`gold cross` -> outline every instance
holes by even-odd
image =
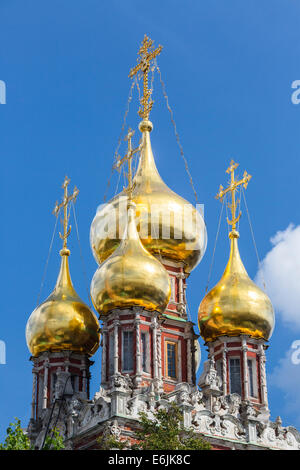
[[[232,201],[229,205],[232,215],[232,220],[227,219],[228,224],[232,225],[232,230],[231,234],[237,234],[236,225],[239,220],[241,216],[241,210],[236,217],[236,210],[239,200],[236,200],[235,195],[237,188],[242,184],[246,190],[248,183],[252,176],[245,171],[243,177],[240,181],[235,180],[235,175],[234,173],[239,164],[231,160],[229,168],[225,171],[230,174],[231,174],[231,178],[230,183],[227,189],[224,189],[222,185],[220,185],[219,192],[215,198],[222,200],[225,195],[229,192],[231,192]]]
[[[136,60],[140,60],[137,66],[131,69],[129,76],[132,79],[140,70],[143,74],[143,95],[140,100],[141,106],[138,113],[143,120],[149,120],[149,115],[153,105],[153,100],[151,100],[151,95],[153,90],[148,88],[148,74],[150,69],[150,65],[151,61],[159,55],[162,49],[160,44],[157,49],[154,50],[153,41],[145,35],[141,46],[139,50],[138,55],[141,57]]]
[[[64,194],[62,202],[59,205],[57,201],[53,212],[57,218],[61,210],[63,207],[63,218],[62,222],[63,230],[63,234],[59,233],[60,237],[63,241],[63,250],[67,250],[67,238],[69,237],[71,230],[71,225],[68,229],[68,225],[70,214],[68,214],[68,206],[72,199],[75,203],[79,191],[75,185],[72,195],[68,195],[68,186],[71,180],[66,176],[62,187],[64,190]]]
[[[132,147],[132,138],[135,132],[135,131],[130,128],[129,128],[126,136],[124,140],[128,142],[128,147],[126,155],[122,158],[118,155],[117,161],[113,168],[118,170],[119,171],[123,163],[127,161],[128,165],[128,171],[127,175],[128,183],[127,191],[129,200],[133,199],[132,198],[133,183],[132,180],[132,158],[134,154],[140,150],[140,146],[134,149]]]

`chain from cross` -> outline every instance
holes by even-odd
[[[232,216],[232,220],[227,219],[228,224],[232,226],[232,232],[236,232],[236,226],[241,216],[241,210],[237,216],[236,213],[237,206],[240,201],[236,199],[235,194],[239,186],[243,185],[246,190],[249,181],[252,176],[245,171],[241,180],[237,181],[235,178],[235,171],[239,164],[231,160],[229,168],[225,171],[231,175],[230,183],[227,189],[224,189],[222,185],[220,185],[219,192],[216,197],[222,201],[224,196],[229,192],[231,192],[231,201],[228,205],[231,210]]]
[[[64,194],[62,202],[59,205],[57,200],[53,213],[57,218],[62,208],[63,208],[63,218],[61,221],[63,228],[63,234],[59,233],[60,237],[63,241],[63,250],[67,250],[67,238],[69,237],[71,230],[71,224],[68,229],[68,225],[70,214],[68,214],[68,206],[72,200],[75,202],[78,195],[79,191],[75,185],[72,195],[68,195],[68,186],[71,180],[66,176],[62,187],[64,190]]]
[[[145,35],[141,46],[138,53],[138,59],[139,63],[135,67],[130,70],[129,77],[132,78],[140,71],[143,75],[143,95],[140,100],[141,107],[138,112],[139,116],[144,120],[148,120],[154,102],[151,99],[152,89],[148,87],[148,74],[150,70],[150,65],[153,60],[161,53],[162,47],[160,44],[155,50],[153,45],[155,41],[153,41]]]
[[[128,147],[126,155],[122,158],[118,155],[116,164],[113,167],[113,169],[117,169],[119,172],[122,166],[126,161],[128,165],[128,171],[127,175],[128,185],[126,189],[128,196],[129,200],[133,199],[132,198],[133,185],[132,170],[132,159],[133,155],[139,151],[140,151],[140,146],[134,149],[132,147],[132,138],[135,132],[135,131],[130,128],[129,128],[126,136],[124,140],[128,142]]]

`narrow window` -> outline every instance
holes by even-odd
[[[133,332],[131,331],[123,331],[123,370],[126,371],[132,371],[133,369]]]
[[[141,353],[142,369],[144,372],[148,372],[147,361],[147,333],[143,332],[141,334]]]
[[[254,369],[254,365],[252,360],[250,359],[247,360],[248,367],[248,371],[249,387],[249,395],[252,397],[256,397],[254,381],[254,373],[255,373]]]
[[[241,376],[240,363],[240,359],[238,358],[233,358],[229,360],[230,376],[230,392],[232,393],[236,393],[240,395],[241,395]]]
[[[114,366],[114,335],[112,332],[109,336],[109,368],[108,366],[109,371],[109,375],[113,374]]]
[[[169,378],[176,379],[177,377],[177,366],[176,368],[177,360],[177,343],[173,342],[167,342],[166,345],[167,371],[167,375]]]

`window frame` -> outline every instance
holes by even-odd
[[[247,363],[248,383],[248,393],[250,398],[254,398],[257,399],[258,397],[258,386],[257,367],[257,362],[256,358],[252,357],[247,357]],[[251,362],[252,366],[252,374],[253,392],[253,396],[251,393],[250,375],[249,373],[249,362]]]
[[[140,333],[140,339],[141,359],[141,369],[142,373],[146,374],[150,374],[150,335],[148,330],[141,330]],[[145,349],[145,369],[144,370],[143,363],[143,353]],[[142,338],[143,334],[145,337],[145,348],[144,350],[143,347],[143,342]]]
[[[108,376],[112,375],[114,372],[114,331],[110,331],[108,335]]]
[[[242,397],[242,373],[241,364],[241,360],[240,356],[229,356],[228,358],[229,376],[229,388],[230,394],[233,393],[236,393]],[[240,389],[240,393],[239,393],[235,391],[233,392],[232,390],[232,386],[231,365],[231,360],[237,360],[239,361],[239,365]]]
[[[132,329],[126,329],[122,330],[122,341],[121,356],[122,372],[126,373],[130,373],[134,372],[134,330]],[[132,343],[131,341],[132,355],[132,368],[130,369],[125,369],[124,364],[125,355],[124,354],[124,334],[126,333],[131,333]]]
[[[178,381],[178,373],[179,369],[178,358],[178,341],[170,339],[165,339],[165,375],[167,379],[174,381]],[[175,377],[169,376],[168,371],[169,373],[168,363],[169,365],[168,356],[168,344],[174,345],[175,347]]]

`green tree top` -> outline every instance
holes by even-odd
[[[17,418],[15,418],[15,422],[11,423],[7,429],[7,433],[6,438],[3,444],[0,444],[0,450],[34,450],[29,438],[26,434],[21,427],[21,421]],[[44,450],[60,450],[64,449],[63,437],[60,435],[59,430],[54,428],[55,429],[50,430],[45,441]]]
[[[21,421],[17,418],[15,418],[15,422],[11,423],[7,429],[7,435],[5,440],[3,444],[0,444],[0,450],[31,450],[31,444],[29,439],[27,435],[26,435],[21,427]]]

